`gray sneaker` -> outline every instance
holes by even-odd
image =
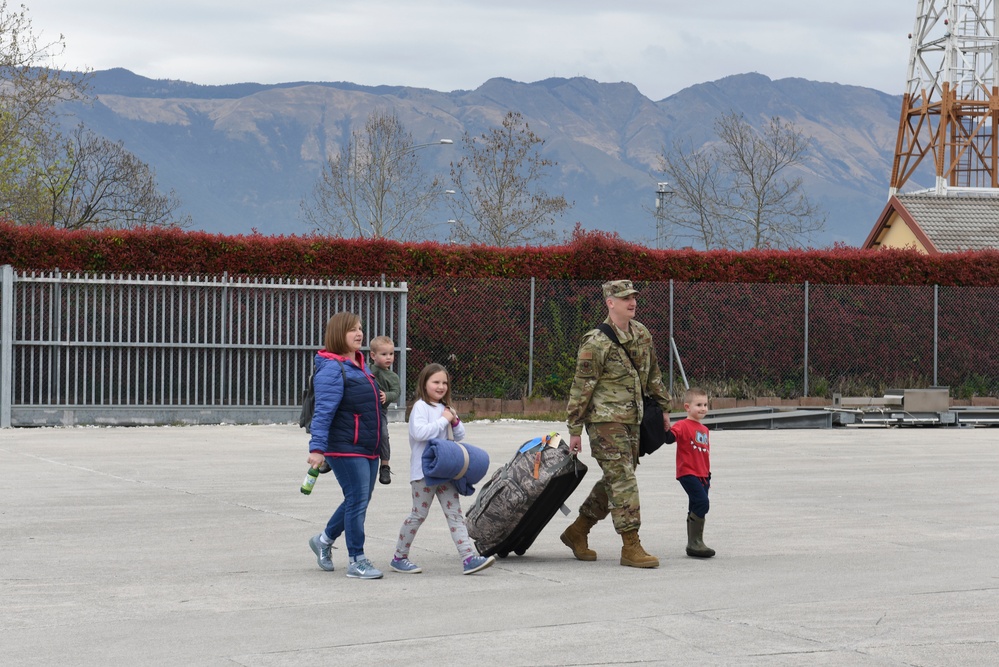
[[[315,554],[317,558],[317,562],[320,568],[326,571],[334,571],[334,565],[331,559],[332,544],[325,544],[320,540],[321,534],[312,537],[309,541],[309,546]]]
[[[378,579],[383,577],[383,573],[379,570],[366,558],[362,558],[349,564],[346,576],[350,578],[373,579]]]
[[[390,568],[396,572],[402,573],[415,574],[422,573],[422,568],[421,568],[407,558],[393,558],[390,564]]]
[[[485,569],[493,565],[495,561],[495,556],[489,556],[488,558],[478,555],[473,555],[464,560],[463,565],[463,574],[466,575],[475,573]]]

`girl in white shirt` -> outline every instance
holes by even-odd
[[[416,574],[422,572],[421,568],[409,559],[411,546],[420,527],[429,514],[430,507],[435,496],[443,510],[454,542],[463,563],[463,574],[472,574],[491,566],[495,561],[494,557],[485,558],[477,554],[469,537],[460,505],[460,496],[453,482],[430,487],[425,484],[422,462],[423,454],[430,440],[434,438],[460,441],[465,435],[465,428],[451,406],[450,377],[443,365],[434,363],[426,366],[419,375],[417,385],[417,400],[411,411],[409,421],[409,439],[411,450],[410,482],[413,494],[413,507],[401,527],[391,569],[396,572]],[[454,432],[449,436],[448,425]]]

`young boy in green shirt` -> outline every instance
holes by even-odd
[[[377,336],[369,342],[372,373],[377,381],[380,392],[382,415],[381,463],[379,471],[379,482],[383,484],[391,484],[390,459],[390,446],[388,430],[388,419],[387,406],[398,402],[401,392],[400,377],[392,369],[395,354],[394,343],[388,336]]]

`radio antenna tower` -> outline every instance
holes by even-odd
[[[918,0],[915,26],[912,34],[908,73],[890,182],[890,196],[896,194],[926,158],[932,161],[935,177],[934,192],[941,195],[956,189],[999,189],[999,151],[996,146],[999,127],[999,42],[996,37],[997,5],[993,0]]]

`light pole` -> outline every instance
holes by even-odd
[[[399,149],[388,154],[388,157],[392,157],[398,155],[413,152],[420,149],[433,146],[446,145],[452,145],[454,140],[448,139],[441,139],[437,141],[413,145]]]
[[[384,202],[391,192],[398,180],[405,180],[415,167],[416,162],[403,164],[403,157],[414,153],[422,149],[435,146],[451,146],[454,142],[450,139],[441,139],[436,141],[405,146],[385,153],[380,156],[375,155],[376,167],[380,175],[380,188],[376,195],[377,202],[375,206],[377,219],[381,222],[383,213],[382,208]],[[409,214],[419,210],[422,214],[441,197],[439,181],[436,175],[426,194],[415,195],[411,205],[405,213]],[[382,233],[374,233],[372,237],[381,237]],[[379,222],[379,229],[384,226]]]
[[[455,243],[454,228],[457,224],[457,220],[453,218],[446,220],[449,230],[448,239],[449,244]],[[452,196],[456,195],[456,190],[452,189],[445,189],[444,194],[448,196]]]
[[[656,229],[656,249],[662,249],[662,244],[664,233],[665,219],[666,213],[665,209],[668,202],[673,196],[675,192],[669,188],[669,182],[659,182],[657,185],[655,205]]]

